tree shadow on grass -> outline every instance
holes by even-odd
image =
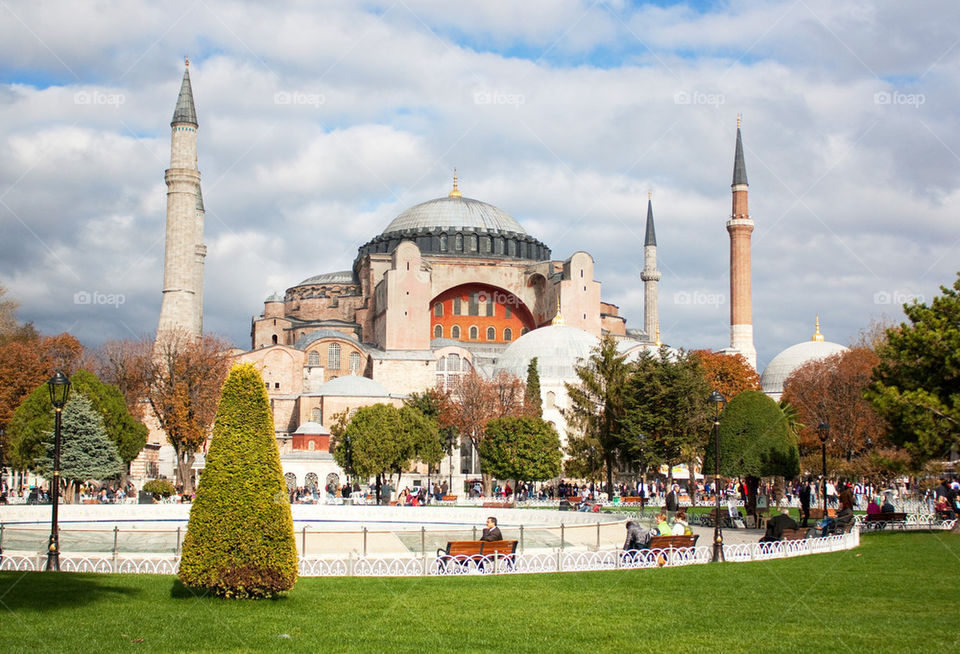
[[[143,592],[138,583],[127,576],[87,573],[45,572],[23,572],[5,571],[0,573],[0,606],[13,611],[47,611],[67,607],[75,607],[104,600],[114,603],[118,600],[131,599],[139,595]]]

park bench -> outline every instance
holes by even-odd
[[[441,502],[446,503],[455,504],[458,498],[458,495],[445,495],[441,497]]]
[[[815,520],[819,520],[823,519],[823,512],[822,508],[810,508],[810,519]],[[832,508],[827,508],[827,517],[836,518],[836,510]]]
[[[656,557],[657,566],[662,566],[669,562],[673,561],[678,550],[685,550],[679,555],[691,554],[699,536],[695,534],[693,535],[659,536],[653,536],[650,541],[647,551],[642,554],[648,560],[652,560]]]
[[[518,540],[501,540],[499,541],[448,541],[445,549],[437,549],[437,557],[441,574],[447,572],[449,566],[455,565],[460,568],[468,567],[473,562],[478,570],[483,570],[486,563],[494,562],[495,567],[500,561],[509,568],[513,567],[515,554]]]
[[[900,523],[901,529],[906,519],[906,513],[883,513],[867,514],[865,517],[865,525],[870,528],[883,529],[887,524],[894,523]]]
[[[622,497],[621,500],[621,504],[626,505],[630,505],[634,504],[643,505],[645,504],[645,498],[639,497]]]
[[[484,508],[500,508],[498,509],[514,508],[515,504],[508,502],[484,502],[482,506]]]
[[[785,541],[800,540],[804,540],[807,536],[809,528],[799,528],[795,529],[784,529],[781,540]]]

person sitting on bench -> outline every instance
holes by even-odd
[[[789,509],[783,507],[780,514],[773,518],[767,520],[765,535],[761,538],[759,542],[776,542],[783,540],[783,533],[785,529],[797,529],[798,525],[796,521],[791,518],[789,514]]]
[[[502,534],[497,525],[497,520],[494,516],[487,517],[486,526],[483,530],[480,540],[483,541],[499,541],[503,540]]]

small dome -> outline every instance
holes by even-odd
[[[300,425],[293,434],[322,435],[329,435],[330,431],[321,424],[313,421],[309,421]]]
[[[506,372],[525,380],[530,360],[535,357],[538,359],[537,366],[541,379],[558,379],[568,381],[576,379],[574,367],[580,359],[588,359],[593,349],[599,344],[599,339],[586,331],[570,326],[555,324],[530,331],[519,338],[507,347],[497,361],[495,372]]]
[[[265,301],[267,303],[279,302],[282,303],[284,302],[284,297],[277,292],[272,293]]]
[[[505,212],[494,206],[478,200],[456,196],[449,196],[428,201],[409,208],[396,217],[383,232],[384,235],[396,232],[403,232],[409,230],[418,230],[470,228],[492,232],[500,232],[521,234],[527,234],[517,221]]]
[[[309,394],[319,396],[364,397],[390,397],[389,393],[384,387],[374,380],[365,377],[349,375],[332,379],[324,384],[315,392]]]
[[[321,274],[308,278],[299,283],[297,286],[316,284],[333,284],[337,283],[344,284],[352,284],[357,283],[351,270],[339,271]]]
[[[784,383],[791,373],[806,363],[816,360],[823,360],[834,354],[848,351],[848,348],[842,345],[821,340],[812,340],[796,344],[782,351],[772,359],[765,369],[761,377],[761,383],[763,392],[778,400],[783,392]]]

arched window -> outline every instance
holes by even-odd
[[[314,440],[310,439],[308,442],[308,450],[313,452],[316,448],[316,444]]]
[[[362,359],[361,355],[357,352],[351,352],[349,356],[349,365],[351,373],[356,374],[360,371]]]
[[[478,238],[476,234],[470,234],[469,237],[469,252],[477,252],[478,248]]]
[[[447,251],[448,245],[447,234],[440,234],[440,250],[444,252]]]
[[[469,340],[479,340],[479,331],[477,326],[471,326],[469,332]]]
[[[322,412],[320,408],[315,408],[312,410],[311,419],[312,421],[318,423],[322,423]]]
[[[273,344],[277,344],[278,342],[278,337],[275,333],[273,336],[272,334],[272,342]]]
[[[460,356],[456,354],[451,354],[447,359],[447,370],[451,372],[460,372]]]
[[[442,317],[443,315],[443,304],[440,302],[438,302],[434,304],[434,316],[438,317]]]
[[[308,366],[320,366],[320,354],[316,351],[312,351],[308,353]]]
[[[453,300],[453,315],[461,315],[462,311],[462,301],[460,297],[455,297]]]
[[[284,476],[288,492],[293,491],[297,486],[297,479],[295,474],[291,472],[287,472]]]
[[[442,338],[443,332],[442,325],[438,324],[434,326],[433,338]]]
[[[521,331],[521,336],[526,334],[529,330],[525,327],[523,327]]]
[[[486,338],[488,341],[492,341],[496,340],[496,329],[492,326],[487,328],[486,333]]]
[[[455,239],[455,250],[461,252],[463,251],[463,234],[456,234]]]
[[[333,342],[328,349],[328,369],[333,370],[339,370],[341,366],[340,360],[341,348],[339,344]]]
[[[510,328],[505,328],[503,333],[503,337],[504,341],[508,341],[508,342],[513,340],[512,333],[512,329]]]
[[[456,325],[454,325],[451,329],[451,338],[454,339],[459,339],[460,337],[460,327]]]
[[[553,408],[555,405],[555,400],[556,396],[553,391],[547,391],[545,399],[545,408]]]

